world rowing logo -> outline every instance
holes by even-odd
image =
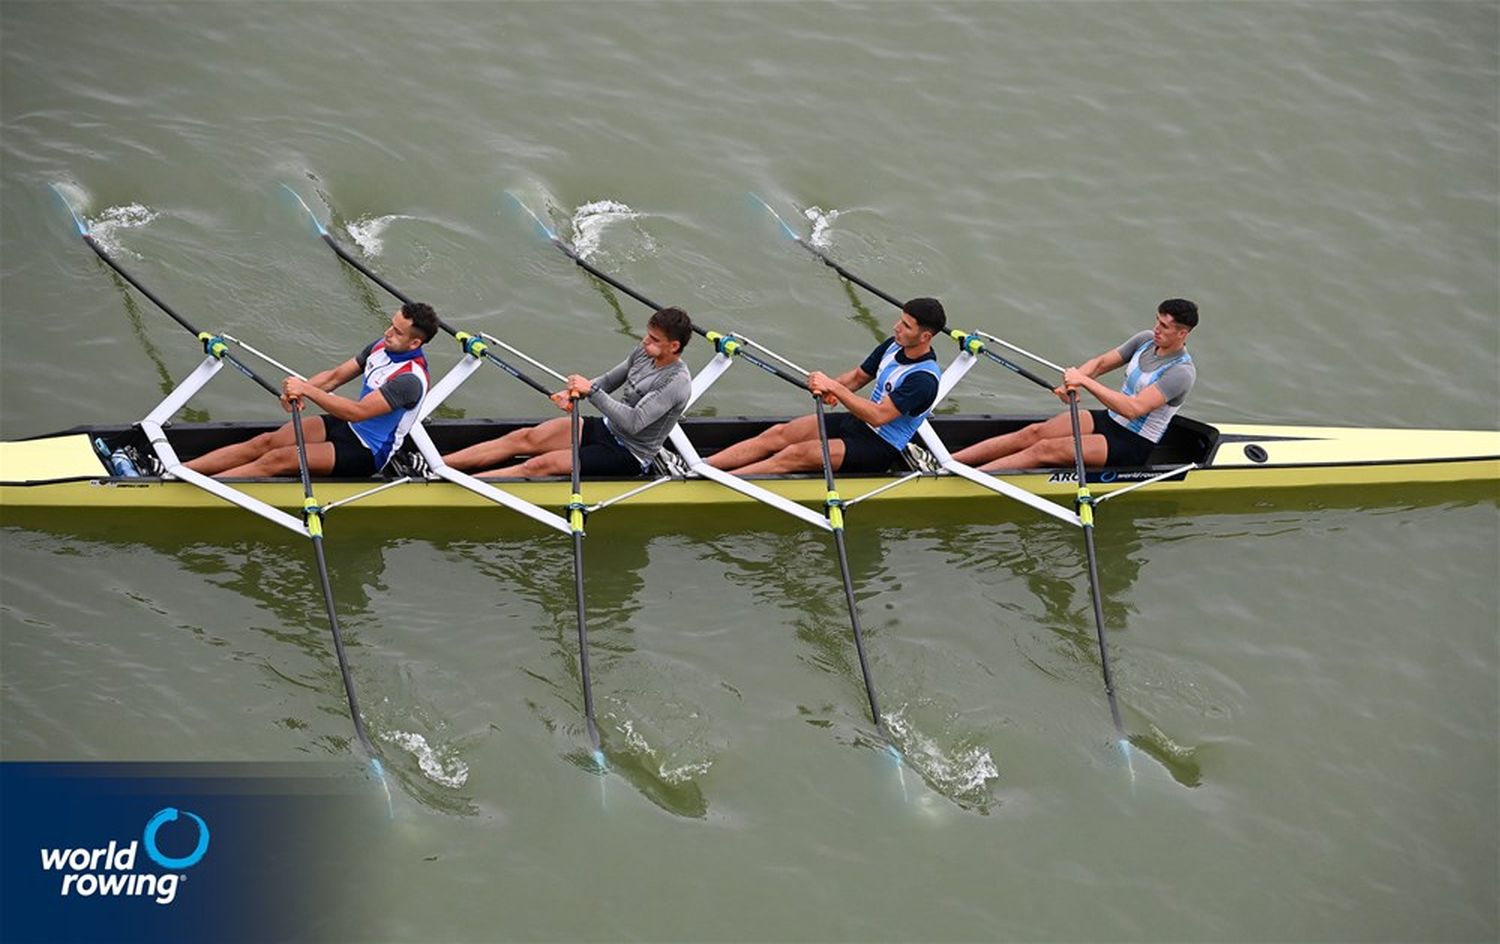
[[[107,845],[96,848],[41,848],[40,853],[42,870],[61,874],[60,897],[149,897],[159,905],[170,905],[175,899],[179,884],[187,878],[182,871],[197,865],[209,849],[210,832],[205,820],[193,813],[167,806],[154,814],[146,824],[141,840],[122,845],[118,840],[110,840]],[[190,853],[175,857],[162,852],[160,835],[168,824],[177,823],[183,815],[190,818],[197,834]],[[139,845],[144,845],[147,857],[167,872],[160,873],[135,870]],[[187,845],[181,826],[168,829],[167,845],[174,850]]]

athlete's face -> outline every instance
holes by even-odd
[[[1153,343],[1159,349],[1173,349],[1183,344],[1191,328],[1178,324],[1172,316],[1159,312],[1156,317],[1156,323],[1153,329]]]
[[[681,346],[678,342],[668,339],[665,333],[660,329],[652,325],[648,325],[646,334],[642,341],[642,347],[646,354],[659,364],[665,359],[680,352]]]
[[[893,335],[898,345],[905,349],[925,343],[930,342],[932,334],[929,330],[920,326],[916,320],[909,314],[903,311],[898,318],[893,327]]]
[[[392,316],[390,324],[384,334],[385,349],[392,353],[402,353],[414,350],[423,343],[421,335],[416,329],[412,321],[398,309]]]

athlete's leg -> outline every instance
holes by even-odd
[[[810,414],[784,423],[774,425],[752,438],[732,445],[715,453],[706,460],[711,466],[730,471],[743,471],[742,467],[767,459],[794,444],[817,439],[817,427],[815,415]]]

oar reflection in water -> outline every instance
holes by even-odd
[[[676,671],[684,659],[671,659],[651,646],[637,645],[637,634],[662,624],[665,633],[676,636],[668,623],[642,617],[642,610],[660,605],[675,612],[679,607],[663,602],[673,571],[645,575],[652,562],[652,544],[674,540],[639,528],[639,520],[605,515],[590,520],[589,639],[594,671],[608,682],[596,692],[599,722],[609,746],[610,773],[618,774],[650,801],[673,815],[695,818],[706,816],[709,803],[697,779],[713,765],[716,755],[709,742],[714,713],[708,705],[719,696],[719,686],[698,674]],[[570,551],[552,542],[503,543],[465,538],[443,542],[442,549],[455,565],[511,589],[510,595],[534,605],[543,616],[525,622],[546,649],[540,653],[522,640],[505,644],[516,661],[523,692],[519,697],[546,729],[576,732],[575,713],[582,713],[579,663],[574,657],[574,602],[570,594],[557,592],[572,581]],[[574,748],[563,755],[584,770],[596,769],[588,753]],[[545,707],[556,702],[569,706],[564,718]]]

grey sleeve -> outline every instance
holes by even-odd
[[[1152,339],[1153,334],[1150,330],[1135,333],[1115,350],[1127,364],[1138,348],[1144,343]]]
[[[393,410],[414,408],[420,403],[423,395],[423,387],[421,382],[416,376],[406,373],[393,378],[379,388],[384,397]]]
[[[676,373],[670,381],[655,388],[641,396],[634,406],[628,406],[612,397],[597,386],[588,398],[589,402],[611,422],[611,427],[628,436],[633,436],[686,402],[691,394],[691,383],[685,371]]]
[[[369,357],[378,341],[373,341],[353,357],[362,371],[367,363]]]
[[[627,378],[632,357],[628,357],[604,374],[591,380],[591,384],[596,388],[601,389],[605,392],[611,392],[619,388]]]
[[[1179,406],[1195,382],[1197,369],[1190,363],[1180,363],[1167,368],[1159,378],[1155,384],[1165,397],[1168,405]]]

